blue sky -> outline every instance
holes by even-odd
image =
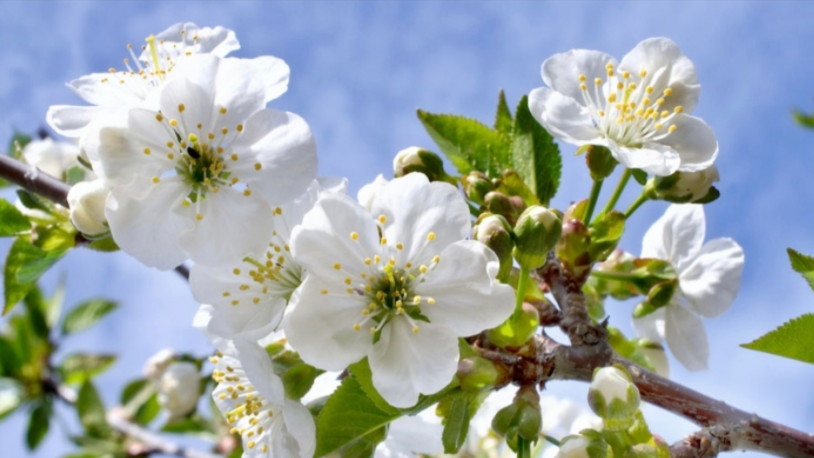
[[[122,66],[127,43],[136,43],[176,22],[189,21],[208,26],[221,25],[235,30],[243,48],[233,55],[247,57],[269,54],[285,59],[292,69],[289,91],[271,106],[300,114],[311,126],[317,139],[321,174],[348,176],[352,193],[379,173],[390,173],[393,155],[405,146],[434,146],[415,116],[415,109],[461,114],[491,123],[498,89],[504,88],[511,103],[541,84],[540,65],[547,56],[574,48],[600,49],[620,58],[644,37],[671,37],[695,63],[703,89],[696,113],[715,129],[720,145],[721,199],[707,207],[707,238],[733,237],[745,248],[746,267],[740,296],[727,314],[706,323],[712,347],[709,371],[693,375],[672,364],[675,380],[729,403],[809,432],[814,432],[814,367],[745,350],[738,347],[794,316],[814,310],[814,294],[789,270],[785,247],[814,254],[810,209],[814,195],[814,133],[795,126],[789,113],[795,106],[814,111],[814,60],[809,49],[814,39],[814,4],[803,2],[518,2],[463,3],[459,2],[283,2],[279,3],[123,2],[49,3],[3,1],[0,8],[0,145],[6,145],[14,129],[33,131],[42,124],[49,104],[82,103],[63,83],[84,74]],[[44,279],[51,287],[60,275],[67,276],[69,306],[91,295],[118,299],[123,305],[103,326],[76,337],[61,351],[105,349],[120,352],[120,363],[99,380],[106,400],[113,403],[123,382],[139,374],[144,360],[164,346],[201,354],[209,350],[205,339],[189,326],[196,307],[183,281],[174,275],[147,269],[123,254],[106,255],[77,250]],[[590,184],[582,159],[571,157],[574,147],[563,145],[565,167],[562,187],[552,204],[561,208],[587,196]],[[621,246],[638,254],[644,230],[664,211],[664,204],[647,204],[633,219]],[[673,442],[694,429],[689,423],[651,407],[646,413],[655,431]],[[8,456],[24,456],[23,437],[25,418],[19,415],[0,424]],[[68,450],[65,438],[55,428],[35,457],[52,457]],[[608,305],[611,322],[627,330],[631,304]],[[584,400],[586,387],[580,384],[551,383],[550,391]],[[637,191],[631,187],[621,204],[631,202]]]

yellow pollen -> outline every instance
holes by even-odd
[[[603,117],[605,116],[605,112],[603,110],[599,110],[598,113],[601,116],[599,117]]]
[[[174,127],[177,126],[178,123],[177,120],[173,119],[170,120],[170,125]]]
[[[381,241],[381,245],[386,245],[387,243],[387,239],[386,237],[382,237]]]
[[[607,65],[606,63],[606,69],[610,70],[614,68],[614,65],[612,63],[608,63]]]
[[[214,140],[215,138],[215,134],[210,132],[207,136],[209,140]]]
[[[620,90],[624,88],[624,84],[622,82],[618,82],[616,86],[618,90]]]
[[[359,331],[361,329],[361,325],[359,323],[355,323],[353,326],[353,328],[355,331]]]
[[[326,295],[328,294],[328,290],[324,289],[322,289],[321,292],[321,294]]]
[[[276,207],[274,210],[274,214],[279,215],[283,214],[282,213],[282,211],[281,207]]]
[[[672,93],[673,92],[671,88],[667,88],[665,89],[664,89],[663,93],[665,97],[668,96],[670,96]]]
[[[647,75],[647,71],[643,69],[639,71],[639,73],[642,78],[646,76]]]
[[[660,98],[656,100],[656,104],[658,105],[662,105],[664,103],[664,99],[662,98]]]
[[[350,285],[352,282],[352,278],[350,277],[346,277],[344,281],[344,282],[346,285]]]
[[[578,75],[579,81],[583,82],[586,81],[586,76],[583,74]]]
[[[655,89],[651,86],[647,86],[645,90],[648,94],[651,94],[654,90]]]
[[[656,130],[660,130],[663,126],[661,123],[657,123],[654,127]]]
[[[599,86],[603,83],[602,82],[601,78],[595,78],[595,83],[598,87]]]
[[[436,236],[434,232],[430,232],[427,236],[427,240],[430,241],[431,241],[435,240]]]
[[[587,91],[587,87],[585,83],[581,83],[580,85],[580,89],[583,91]]]
[[[432,260],[432,261],[434,261],[432,262],[437,264],[440,260],[440,256],[439,255],[435,255]]]
[[[146,156],[147,155],[151,154],[151,152],[150,148],[144,148],[143,152]]]
[[[394,266],[396,262],[395,258],[391,257],[388,262],[388,263],[390,266]]]
[[[380,224],[386,224],[384,223],[388,220],[387,219],[385,215],[381,215],[378,218],[378,222],[379,220]]]
[[[624,79],[628,79],[630,76],[630,75],[629,71],[624,71],[623,73],[623,77]]]
[[[168,148],[173,148],[174,144],[172,141],[168,141],[166,144]]]
[[[243,191],[243,195],[248,197],[249,196],[251,195],[251,191],[250,189],[246,189]]]
[[[637,87],[636,83],[632,82],[631,82],[628,87],[630,88],[628,89],[635,90]]]
[[[396,244],[397,251],[398,250],[402,250],[403,248],[402,242],[401,244],[400,242]]]
[[[233,185],[237,183],[238,183],[239,179],[238,177],[233,177],[231,180],[231,184]]]
[[[200,213],[196,213],[196,221],[197,219],[199,221],[203,219],[203,215]]]
[[[341,265],[340,263],[336,263],[333,265],[334,269],[339,270],[341,269]]]
[[[354,232],[351,232],[350,236],[352,240],[356,241],[357,239],[358,241],[358,233]]]
[[[435,302],[434,298],[428,298],[427,301],[427,303],[431,305],[435,304]]]
[[[612,103],[616,101],[617,97],[616,93],[609,94],[608,101]]]
[[[184,112],[185,110],[185,105],[183,104],[179,104],[178,107],[178,111],[180,112]]]
[[[612,68],[610,68],[609,70],[608,68],[607,74],[610,78],[611,77],[614,75],[614,72]]]
[[[222,147],[217,147],[217,150],[216,150],[218,154],[223,154],[224,150],[224,148]]]
[[[234,153],[232,154],[231,154],[230,158],[232,159],[230,160],[237,161],[238,159],[238,155]]]
[[[370,314],[370,310],[368,309],[363,309],[361,313],[366,316]]]
[[[262,447],[262,452],[265,453],[268,451],[268,446],[264,444]]]
[[[258,162],[259,163],[255,163],[254,167],[257,171],[261,170],[262,166],[262,164]]]
[[[198,142],[198,137],[194,133],[190,133],[188,136],[188,140],[192,143],[194,144]]]
[[[227,127],[223,127],[221,130],[221,131],[223,135],[227,135],[228,133],[228,129]]]
[[[426,265],[421,265],[419,269],[422,274],[424,274],[426,273],[428,269]]]
[[[365,258],[364,262],[366,265],[370,265],[371,264],[371,260],[368,256],[368,258]]]
[[[242,124],[238,124],[236,127],[236,129],[238,132],[242,132],[244,130],[244,126]]]
[[[683,106],[676,106],[674,109],[674,113],[678,114],[683,112]]]
[[[222,293],[223,297],[228,297],[230,296],[230,292],[226,291]]]
[[[227,113],[227,109],[225,107],[221,107],[219,111],[220,111],[220,115],[221,113],[222,115]]]
[[[419,328],[418,325],[414,325],[412,329],[412,331],[415,335],[416,334],[419,332]]]
[[[157,176],[153,176],[152,178],[152,182],[157,184],[158,183],[160,182],[160,178]]]
[[[375,335],[376,331],[376,328],[374,327],[370,327],[370,333],[371,335]]]
[[[254,304],[258,304],[260,302],[260,298],[258,297],[256,297],[252,300]]]
[[[409,263],[406,263],[405,267],[408,269],[412,267],[412,263],[408,262]]]
[[[252,449],[254,448],[256,444],[255,441],[251,441],[247,444],[247,448]]]
[[[163,115],[159,113],[160,114],[156,114],[155,119],[160,122],[162,122],[164,118],[163,119]]]
[[[379,255],[374,255],[374,262],[375,264],[379,264],[380,263],[380,259]]]
[[[662,119],[663,118],[667,118],[665,117],[669,116],[669,111],[665,110],[663,111],[662,111],[660,115]]]
[[[669,132],[671,133],[675,131],[676,129],[677,131],[677,126],[675,125],[671,125],[668,129]]]
[[[199,130],[202,129],[202,123],[198,123],[197,126],[197,127]]]
[[[642,102],[643,105],[649,105],[651,102],[652,101],[648,98],[644,98]]]
[[[415,296],[413,302],[414,305],[419,304],[421,301],[421,296]]]
[[[184,200],[182,203],[183,206],[188,207],[192,204],[188,201],[190,200]]]

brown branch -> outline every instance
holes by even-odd
[[[67,196],[71,188],[68,184],[57,179],[37,169],[0,153],[0,177],[42,196],[68,209]],[[185,279],[189,280],[189,269],[183,265],[179,265],[174,270]],[[80,245],[91,242],[77,233],[76,245]]]
[[[137,440],[145,449],[138,452],[145,454],[160,453],[185,458],[224,458],[219,455],[182,447],[179,445],[165,440],[159,436],[144,428],[128,420],[123,408],[113,408],[108,411],[106,415],[106,419],[110,426],[129,437]]]

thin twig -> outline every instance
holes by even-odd
[[[116,430],[130,437],[139,441],[146,449],[146,453],[160,453],[185,458],[224,458],[219,455],[182,447],[180,445],[170,442],[132,422],[127,419],[122,408],[113,408],[108,411],[106,415],[107,422]]]

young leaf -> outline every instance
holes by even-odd
[[[788,247],[787,251],[791,264],[793,270],[801,274],[808,283],[811,288],[814,289],[814,257],[804,255]]]
[[[34,210],[39,210],[50,214],[52,209],[51,206],[53,206],[42,199],[34,193],[25,189],[18,189],[16,192],[19,198],[21,203],[27,208]]]
[[[646,185],[648,178],[648,173],[640,169],[632,169],[632,175],[634,179],[635,179],[637,183],[643,186]]]
[[[0,199],[0,237],[12,236],[31,229],[31,225],[29,219],[18,210],[15,206],[4,199]]]
[[[150,423],[156,417],[160,411],[160,406],[157,400],[156,390],[153,384],[149,381],[145,379],[137,379],[127,384],[123,390],[121,396],[121,404],[124,406],[125,412],[137,422],[143,425]]]
[[[174,421],[168,423],[161,428],[162,433],[163,432],[179,434],[183,434],[204,439],[213,440],[217,438],[214,430],[211,424],[205,419],[196,414],[189,418],[184,418]]]
[[[116,303],[99,299],[94,299],[83,303],[71,310],[66,316],[62,326],[62,333],[66,335],[70,334],[74,334],[89,327],[110,312],[117,308]]]
[[[82,353],[76,353],[66,356],[58,369],[62,377],[64,383],[72,385],[80,385],[108,369],[115,361],[116,357],[112,355],[98,355]]]
[[[504,91],[501,89],[499,93],[499,98],[494,125],[494,129],[505,136],[510,137],[512,133],[513,119],[507,103]]]
[[[43,256],[41,258],[25,264],[18,270],[16,275],[19,282],[22,283],[34,283],[49,269],[57,262],[66,255],[69,250],[67,249],[57,249],[59,250],[45,251]]]
[[[508,196],[517,196],[523,199],[524,203],[528,206],[535,205],[539,205],[540,203],[534,192],[526,184],[521,176],[515,170],[505,170],[497,190]]]
[[[561,174],[562,162],[559,148],[550,134],[535,120],[528,107],[528,97],[523,95],[517,107],[512,131],[511,154],[513,168],[518,171],[525,182],[533,191],[543,205],[547,206],[551,198],[556,194]]]
[[[455,115],[433,114],[418,110],[417,114],[428,133],[462,176],[474,170],[480,171],[492,177],[499,177],[503,169],[511,166],[509,154],[508,143],[501,134],[476,120]]]
[[[370,400],[381,410],[386,413],[390,413],[395,414],[400,413],[398,409],[390,405],[378,392],[373,385],[372,380],[372,373],[369,364],[368,359],[366,358],[350,366],[349,369],[360,386]]]
[[[26,444],[29,450],[35,450],[48,433],[49,426],[52,409],[51,403],[44,399],[31,411],[26,434]]]
[[[76,403],[78,415],[81,423],[89,436],[100,438],[106,437],[111,433],[111,429],[105,417],[105,409],[101,399],[96,389],[90,381],[83,384],[79,391]]]
[[[456,454],[465,441],[468,433],[469,425],[472,415],[470,412],[470,400],[467,392],[459,391],[452,400],[446,418],[442,435],[442,440],[445,454]]]
[[[787,322],[781,326],[748,344],[741,344],[742,347],[814,364],[814,314],[804,314]]]
[[[0,334],[0,375],[11,377],[19,376],[22,367],[22,363],[18,354],[14,341]]]
[[[24,298],[35,285],[36,280],[24,282],[18,278],[18,272],[24,267],[46,257],[47,252],[33,245],[25,237],[18,237],[12,245],[8,253],[4,270],[4,304],[3,315],[7,314],[14,306]],[[23,277],[27,280],[33,280],[27,275]]]
[[[366,436],[374,438],[377,430],[402,415],[398,411],[383,412],[367,395],[353,375],[344,379],[340,386],[327,401],[317,420],[317,443],[315,457],[323,456]]]

